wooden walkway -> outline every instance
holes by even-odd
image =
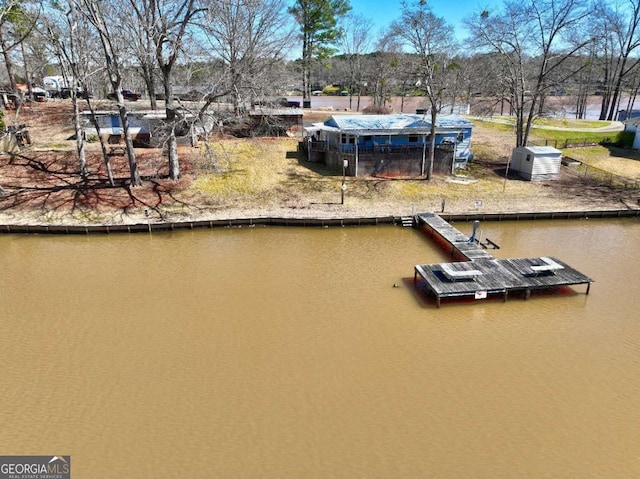
[[[564,286],[587,285],[586,295],[593,280],[556,258],[548,257],[509,259],[496,259],[478,244],[469,242],[468,238],[445,221],[433,214],[423,214],[418,216],[418,225],[456,258],[459,262],[416,265],[414,269],[414,282],[417,286],[419,278],[425,283],[427,290],[435,296],[438,308],[442,299],[467,298],[484,299],[490,296],[500,295],[506,301],[508,294],[516,292],[524,294],[526,300],[533,291],[548,290]]]
[[[436,214],[426,213],[418,215],[418,227],[430,236],[446,250],[450,253],[453,258],[462,261],[471,261],[479,259],[491,259],[494,257],[475,242],[470,242],[468,237],[455,228]]]

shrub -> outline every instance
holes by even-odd
[[[625,148],[629,148],[633,146],[633,142],[635,137],[635,133],[630,131],[623,131],[618,133],[617,142],[618,145]]]
[[[383,106],[377,106],[371,105],[369,106],[368,106],[362,110],[363,114],[389,114],[391,113],[389,109]]]
[[[325,95],[338,95],[341,90],[341,86],[335,86],[331,85],[323,88],[322,93]]]

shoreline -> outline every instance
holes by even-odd
[[[89,169],[94,173],[86,180],[78,179],[73,151],[38,150],[17,160],[1,159],[0,233],[155,231],[225,226],[288,225],[316,226],[393,223],[421,212],[432,212],[453,218],[470,219],[501,219],[638,216],[640,197],[636,182],[631,186],[614,184],[608,176],[588,176],[569,167],[564,168],[556,181],[530,182],[507,178],[505,169],[513,138],[479,125],[474,132],[474,144],[479,153],[477,164],[459,176],[435,177],[427,182],[422,179],[373,177],[344,179],[319,164],[309,163],[296,152],[297,143],[290,138],[241,140],[229,139],[221,159],[226,174],[212,174],[200,151],[189,148],[181,153],[182,177],[178,182],[170,181],[160,174],[165,166],[153,151],[141,150],[137,158],[146,180],[140,187],[128,188],[126,160],[118,156],[113,159],[117,187],[106,186],[101,157],[96,154],[89,155]],[[50,134],[53,126],[65,132],[67,111],[38,104],[38,122],[32,117],[34,138],[64,138]],[[640,177],[640,168],[631,170],[630,177]]]
[[[147,233],[181,230],[275,226],[298,227],[333,227],[389,225],[408,226],[407,219],[414,219],[420,212],[409,215],[338,217],[274,217],[262,216],[241,218],[168,221],[161,222],[148,220],[143,222],[111,224],[0,224],[0,234],[86,234]],[[640,208],[638,209],[616,209],[522,212],[496,212],[436,213],[448,222],[455,221],[468,222],[476,220],[483,221],[522,221],[539,220],[602,219],[640,217]]]

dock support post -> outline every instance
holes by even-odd
[[[525,293],[525,297],[524,299],[526,300],[530,298],[531,291],[529,290],[531,289],[526,289]]]
[[[588,283],[586,293],[584,294],[588,295],[590,290],[591,283]]]

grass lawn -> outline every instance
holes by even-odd
[[[618,147],[592,146],[590,147],[563,149],[563,154],[568,157],[578,160],[592,167],[597,168],[610,173],[632,179],[640,180],[640,155],[638,151]]]

